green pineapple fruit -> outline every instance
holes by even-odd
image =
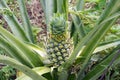
[[[47,53],[48,53],[50,57],[49,56],[50,61],[55,65],[53,66],[58,66],[65,62],[68,57],[69,57],[70,49],[70,45],[68,41],[67,29],[66,25],[67,26],[65,18],[66,17],[62,14],[57,14],[59,13],[55,14],[52,20],[51,19],[50,28],[49,36],[47,44]]]

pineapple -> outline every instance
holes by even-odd
[[[67,26],[65,18],[66,17],[62,14],[60,14],[56,13],[51,21],[50,25],[50,29],[49,36],[47,43],[47,53],[49,54],[49,58],[50,60],[54,65],[55,66],[59,66],[66,61],[66,60],[69,56],[70,50],[69,52],[70,48],[70,45],[68,41],[67,29],[66,25]]]

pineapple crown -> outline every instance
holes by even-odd
[[[63,34],[66,30],[66,23],[65,16],[66,15],[57,13],[55,14],[54,15],[52,19],[50,24],[51,28],[50,29],[53,35],[54,34]]]

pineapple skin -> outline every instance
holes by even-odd
[[[52,62],[54,66],[59,66],[65,62],[68,58],[70,53],[70,43],[68,42],[67,29],[66,21],[64,17],[64,15],[58,14],[56,14],[53,18],[50,24],[50,30],[49,37],[47,43],[47,52],[49,56],[49,60]]]

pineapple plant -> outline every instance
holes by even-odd
[[[9,13],[11,12],[8,6],[7,5],[5,0],[0,0],[0,9],[4,10],[5,9],[6,11],[6,7],[9,14],[5,14],[1,13],[11,29],[12,33],[11,33],[0,26],[0,48],[4,50],[9,56],[0,55],[0,62],[6,64],[7,64],[23,72],[24,74],[17,78],[16,80],[96,80],[103,74],[105,70],[109,68],[109,64],[113,61],[114,56],[119,53],[120,45],[120,41],[116,41],[117,43],[114,41],[110,43],[103,44],[103,46],[99,45],[101,39],[115,22],[120,15],[119,12],[120,3],[119,5],[120,0],[111,0],[110,2],[98,20],[96,24],[92,30],[87,34],[86,33],[83,37],[81,33],[83,32],[81,26],[82,23],[80,17],[77,13],[81,12],[82,8],[83,8],[83,4],[85,0],[75,0],[79,2],[80,3],[76,3],[74,9],[76,11],[71,11],[69,12],[68,4],[68,0],[40,0],[41,3],[45,14],[45,17],[48,35],[47,34],[48,39],[47,40],[46,51],[38,45],[35,42],[33,38],[31,27],[27,13],[24,0],[17,0],[19,4],[23,24],[20,24],[17,19],[14,13]],[[89,63],[91,60],[91,56],[96,53],[99,52],[98,48],[102,48],[101,51],[106,49],[108,44],[115,44],[111,46],[108,47],[119,46],[109,54],[106,58],[102,60],[93,67],[89,72],[85,74],[86,69],[89,67]],[[71,54],[70,47],[69,39],[68,26],[70,24],[67,24],[68,18],[68,13],[71,14],[72,18],[71,23],[73,23],[72,27],[70,31],[74,34],[69,36],[72,38],[70,39],[74,38],[73,42],[75,43],[77,41],[77,43],[74,47],[73,51]],[[46,63],[43,61],[48,60],[45,56],[49,56],[49,59],[53,64],[49,65],[51,63]],[[117,64],[120,60],[120,56],[118,56],[114,61],[114,64]],[[82,36],[81,40],[74,40],[79,36],[78,35]]]
[[[65,15],[63,14],[56,13],[53,17],[50,23],[50,30],[48,34],[47,49],[47,53],[48,53],[50,57],[49,56],[50,62],[51,60],[54,65],[55,66],[59,66],[66,61],[69,56],[70,52],[70,44],[68,40],[69,36],[68,38],[67,27],[67,23],[65,19]]]

